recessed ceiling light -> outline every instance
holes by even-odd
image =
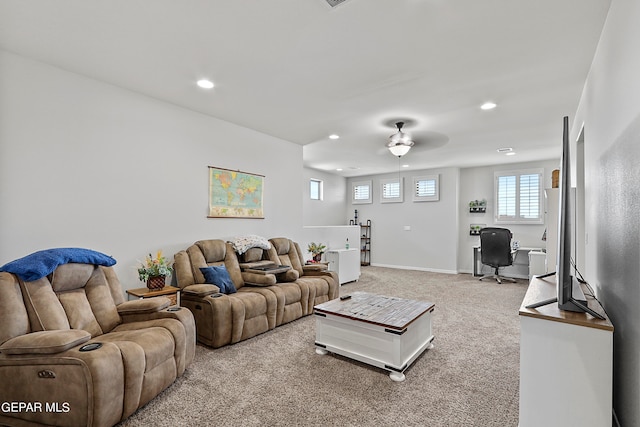
[[[497,104],[496,104],[493,102],[487,102],[483,104],[482,104],[480,108],[483,110],[490,110],[496,108]]]
[[[403,164],[402,166],[403,168],[407,168],[410,166],[407,164]]]
[[[510,152],[505,153],[507,154],[505,155],[510,156],[516,155],[516,152],[512,152],[514,151]]]
[[[513,148],[509,147],[501,147],[503,148],[498,148],[496,151],[499,153],[508,153],[513,151]]]
[[[205,79],[202,79],[197,81],[197,85],[202,88],[205,89],[210,89],[214,87],[214,83],[209,80]]]
[[[340,138],[340,136],[336,134],[331,134],[330,136],[329,134],[329,139],[335,140]]]
[[[341,171],[344,169],[340,168],[337,168],[336,171]]]

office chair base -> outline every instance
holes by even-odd
[[[512,278],[506,277],[500,275],[499,272],[498,268],[495,268],[494,274],[490,276],[484,276],[479,279],[481,281],[484,279],[494,279],[499,283],[501,284],[503,279],[504,280],[509,281],[516,284],[516,280]]]
[[[501,284],[503,280],[513,282],[511,283],[516,283],[516,280],[512,278],[502,276],[494,274],[495,275],[488,276],[484,276],[479,279],[481,281],[485,279],[494,279],[499,283]]]

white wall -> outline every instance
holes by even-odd
[[[640,1],[613,0],[573,124],[572,141],[577,139],[580,129],[584,125],[586,232],[585,278],[591,283],[614,325],[614,407],[621,426],[640,426],[640,310],[640,166],[640,42]]]
[[[335,226],[348,224],[349,220],[346,207],[345,200],[347,200],[346,179],[341,176],[320,171],[308,168],[303,168],[303,224],[306,226]],[[310,179],[317,179],[323,181],[323,200],[310,200],[310,187],[309,183]]]
[[[469,236],[469,226],[473,223],[485,224],[489,227],[494,226],[509,228],[513,234],[513,240],[517,240],[521,247],[545,248],[546,244],[541,239],[545,229],[545,225],[524,224],[496,224],[494,219],[495,205],[494,172],[499,171],[507,171],[543,168],[544,189],[551,187],[551,174],[553,170],[559,168],[559,159],[546,161],[522,163],[460,169],[460,179],[459,230],[460,228],[458,247],[459,245],[458,262],[459,271],[469,273],[473,271],[472,248],[479,245],[479,236]],[[470,213],[468,206],[469,201],[487,199],[487,213]],[[559,125],[558,143],[560,153],[562,138],[561,129]]]
[[[269,136],[0,50],[0,265],[38,250],[54,247],[79,246],[102,251],[117,258],[116,269],[125,289],[144,286],[138,281],[135,266],[146,254],[161,249],[169,256],[200,239],[229,237],[249,233],[272,237],[283,235],[298,239],[302,230],[302,208],[300,183],[302,179],[302,147]],[[265,219],[208,219],[208,165],[265,175]]]
[[[404,203],[380,203],[380,180],[397,177],[397,173],[393,174],[357,177],[347,179],[348,202],[351,218],[353,218],[354,210],[358,210],[359,222],[365,223],[369,218],[372,222],[371,237],[371,261],[373,265],[453,273],[457,272],[458,216],[459,170],[455,168],[438,169],[402,172],[401,176],[404,180]],[[440,192],[440,200],[436,202],[413,202],[411,195],[413,176],[439,174]],[[371,204],[351,204],[351,186],[353,182],[372,180],[373,195]],[[404,230],[407,225],[411,230]]]
[[[303,227],[303,234],[299,241],[301,248],[305,253],[305,259],[311,259],[311,254],[306,251],[309,243],[312,242],[324,244],[328,250],[334,250],[346,248],[347,238],[349,243],[349,248],[359,248],[361,232],[360,226],[348,225],[341,226],[307,226]]]

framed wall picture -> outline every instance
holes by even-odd
[[[256,218],[260,219],[264,218],[263,204],[264,186],[264,176],[250,173],[209,166],[209,218]]]

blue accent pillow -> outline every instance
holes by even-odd
[[[221,293],[228,294],[236,293],[237,291],[233,282],[224,264],[219,266],[215,266],[200,268],[201,271],[205,278],[205,283],[213,284],[219,287]]]
[[[36,252],[19,259],[10,262],[0,267],[0,271],[8,272],[15,274],[25,281],[34,281],[46,276],[51,273],[60,265],[68,263],[81,263],[108,266],[112,266],[117,262],[114,258],[99,252],[88,249],[80,248],[55,248]]]

